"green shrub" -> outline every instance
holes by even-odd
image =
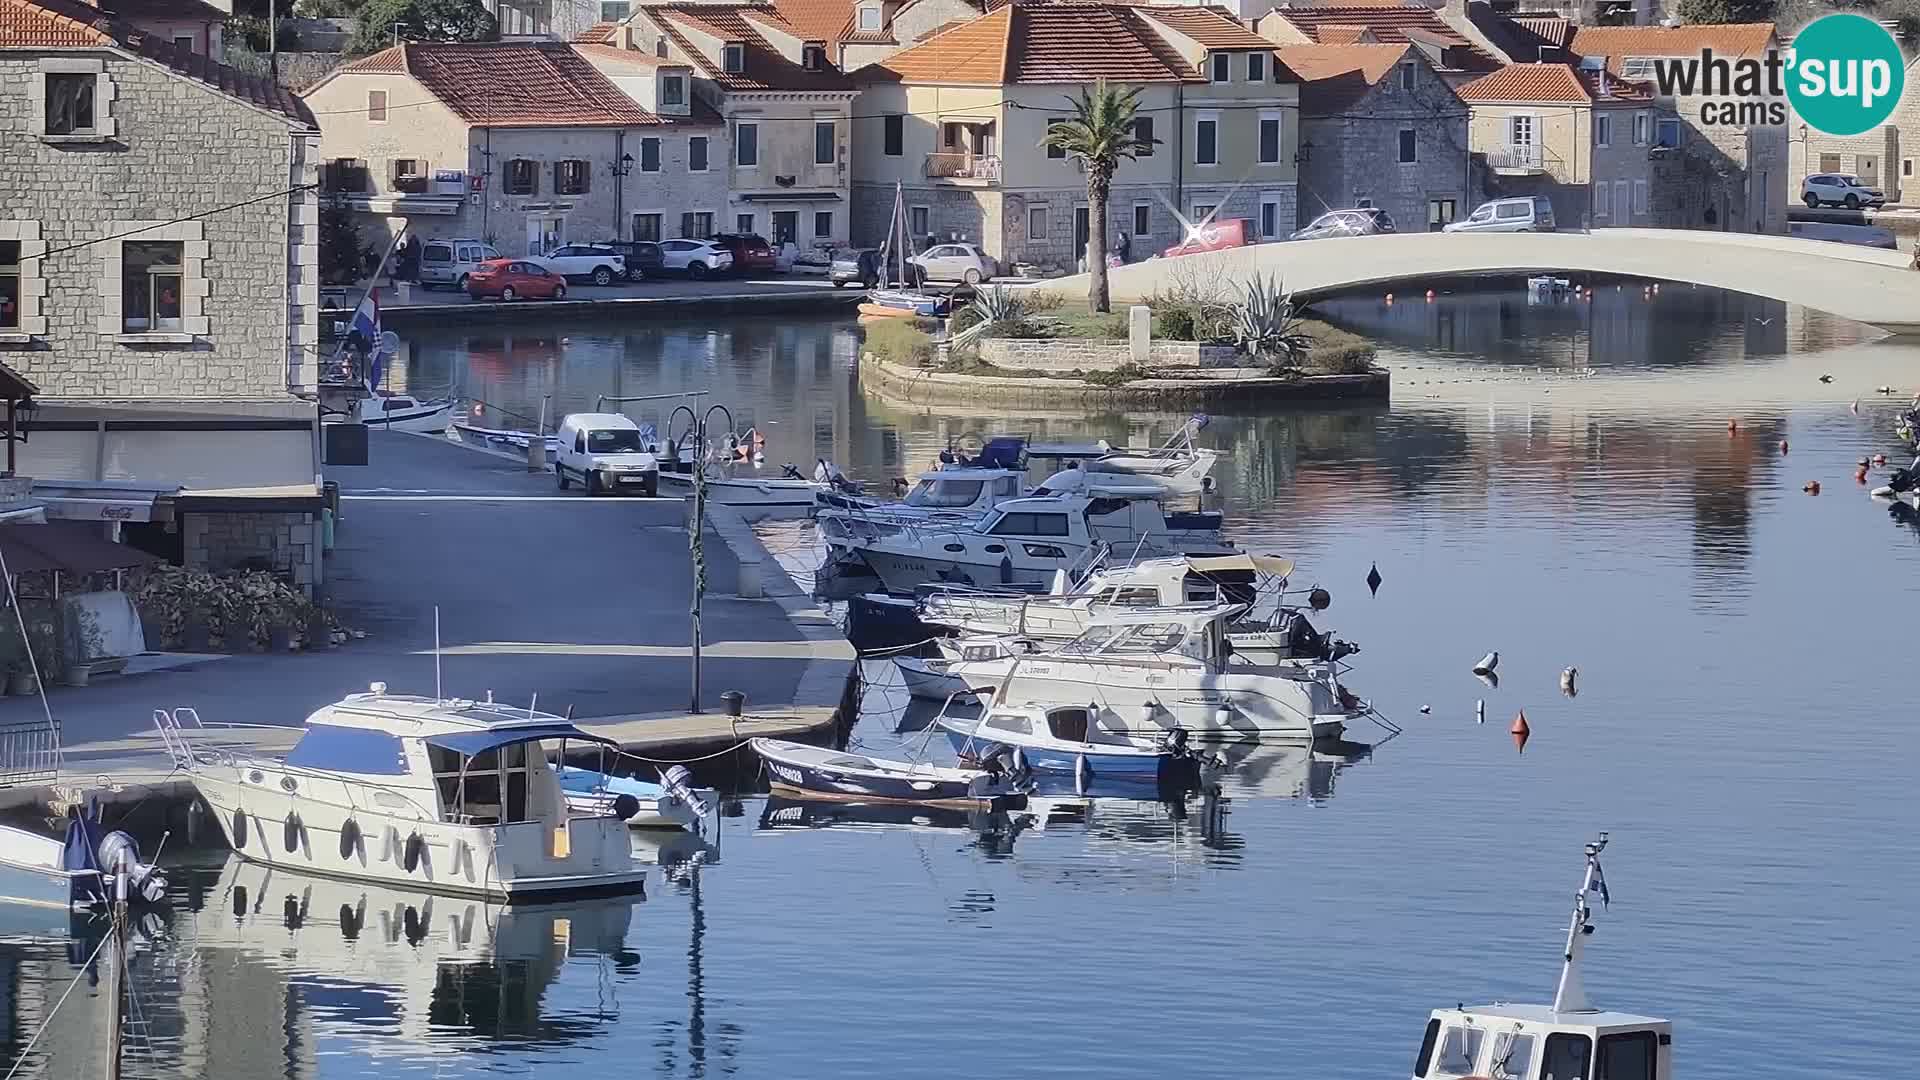
[[[918,320],[893,319],[876,322],[866,327],[864,348],[881,360],[891,363],[919,367],[930,366],[935,359],[936,351],[932,336],[914,324]]]

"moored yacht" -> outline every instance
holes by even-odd
[[[220,746],[192,709],[157,710],[154,718],[178,768],[189,776],[236,854],[271,866],[430,890],[508,899],[586,892],[637,891],[645,873],[631,858],[627,824],[616,816],[572,812],[546,748],[551,744],[564,756],[565,743],[607,744],[559,716],[495,703],[390,694],[379,684],[311,713],[300,741],[281,759]]]

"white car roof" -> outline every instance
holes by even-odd
[[[608,430],[623,429],[638,430],[638,424],[629,417],[622,414],[594,413],[577,413],[564,416],[562,426],[569,425],[591,430]]]

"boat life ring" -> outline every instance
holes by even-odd
[[[340,833],[339,852],[342,859],[352,859],[359,849],[361,840],[361,833],[356,821],[350,818],[343,824]]]
[[[288,853],[297,853],[301,846],[304,832],[302,824],[297,812],[290,811],[285,821],[283,829],[283,840]]]
[[[236,849],[244,849],[248,839],[248,823],[244,809],[235,809],[232,821],[232,830],[233,844]]]
[[[418,833],[414,832],[409,834],[404,850],[403,863],[405,869],[410,873],[416,870],[424,853],[424,842]]]

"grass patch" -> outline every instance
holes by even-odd
[[[918,367],[930,366],[934,361],[936,353],[933,337],[917,325],[918,320],[906,319],[888,319],[871,323],[865,327],[864,348],[881,360],[895,364]]]

